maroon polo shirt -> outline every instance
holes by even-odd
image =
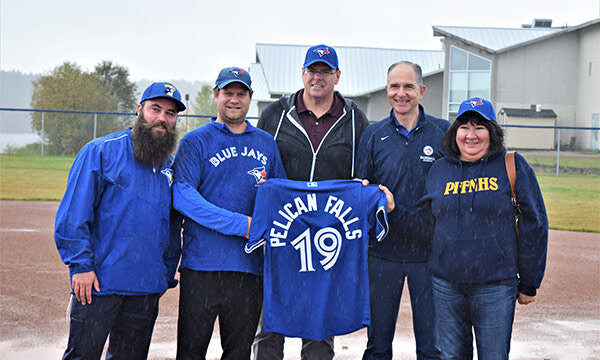
[[[301,122],[312,144],[314,150],[316,150],[327,132],[340,117],[343,112],[344,103],[334,94],[334,100],[329,110],[319,118],[314,115],[312,111],[308,110],[305,105],[302,98],[305,89],[301,89],[296,98],[296,111]]]

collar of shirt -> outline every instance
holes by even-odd
[[[334,92],[332,105],[329,109],[321,118],[323,118],[327,116],[333,118],[337,120],[343,112],[343,103]],[[305,89],[301,89],[298,93],[296,97],[296,111],[299,115],[310,111],[305,105],[302,97]]]
[[[391,116],[394,121],[395,124],[398,131],[409,139],[415,129],[417,129],[422,117],[423,117],[423,113],[420,108],[419,110],[419,115],[418,120],[414,127],[412,129],[408,130],[401,124],[400,124],[395,116],[393,109],[391,112]]]
[[[221,131],[231,134],[237,135],[241,135],[233,133],[225,123],[216,121],[217,117],[211,117],[210,120],[210,124],[211,124],[215,127]],[[253,132],[255,129],[246,118],[245,120],[246,128],[242,134],[249,132]]]
[[[319,118],[316,117],[313,112],[306,108],[302,98],[304,90],[301,90],[296,97],[296,110],[298,117],[308,136],[314,151],[318,149],[319,145],[326,134],[341,116],[344,110],[344,103],[334,92],[334,99],[332,104],[328,111]]]

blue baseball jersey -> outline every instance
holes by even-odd
[[[376,185],[363,186],[360,182],[351,180],[335,180],[316,182],[306,182],[281,179],[269,179],[259,187],[255,203],[249,239],[244,250],[249,253],[266,244],[264,266],[264,331],[277,333],[287,336],[318,340],[355,331],[370,324],[370,314],[367,257],[370,230],[376,232],[373,236],[380,240],[387,234],[386,196]]]

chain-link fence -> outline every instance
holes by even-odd
[[[121,130],[132,125],[135,120],[135,113],[92,111],[20,109],[10,108],[0,108],[0,118],[3,124],[0,130],[0,153],[8,155],[35,155],[48,156],[75,155],[88,142],[98,137]],[[546,157],[556,155],[555,170],[558,177],[561,167],[561,157],[572,156],[576,154],[594,159],[598,157],[600,127],[592,127],[542,126],[501,124],[506,130],[506,144],[509,149],[537,150],[543,152]],[[212,115],[193,115],[179,114],[177,126],[180,136],[208,122]],[[18,133],[9,131],[11,121],[30,122],[33,133]],[[249,118],[252,124],[256,124],[257,118]]]
[[[75,155],[85,144],[94,139],[126,128],[133,125],[136,117],[135,113],[96,111],[59,110],[45,109],[41,110],[33,109],[0,108],[0,117],[2,124],[0,131],[0,152],[4,154],[22,154],[48,156]],[[178,115],[178,121],[177,126],[180,136],[208,122],[213,115],[194,115],[182,113]],[[20,132],[10,131],[10,122],[29,122],[31,132],[23,132],[23,126],[19,126]],[[249,119],[254,125],[258,119],[249,117]]]

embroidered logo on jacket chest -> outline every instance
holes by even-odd
[[[167,177],[168,178],[168,182],[170,188],[171,187],[173,182],[173,173],[172,169],[168,168],[166,168],[161,170],[161,173]]]

